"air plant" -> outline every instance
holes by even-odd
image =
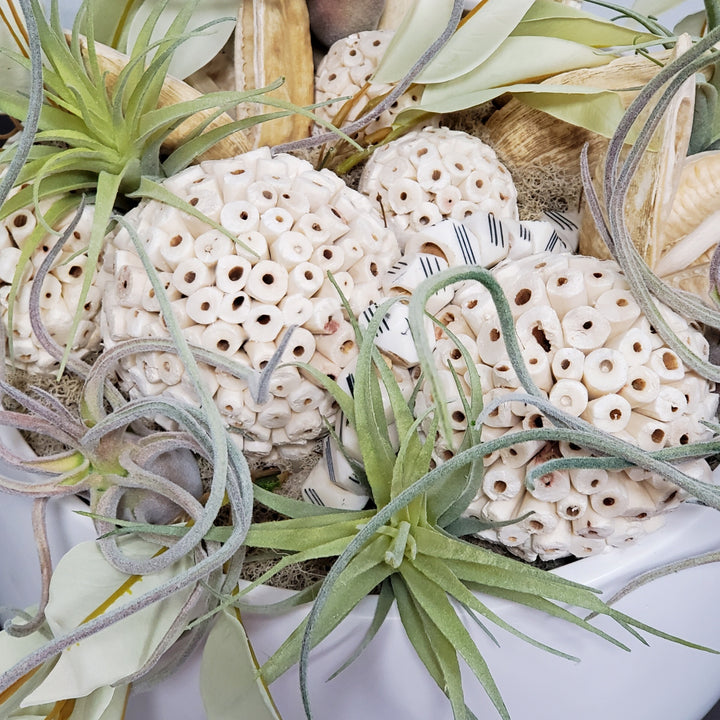
[[[133,683],[150,672],[166,671],[206,634],[207,624],[198,624],[192,632],[186,633],[189,620],[217,605],[215,594],[229,591],[238,580],[254,494],[247,464],[228,436],[217,411],[202,384],[197,362],[213,364],[244,380],[259,403],[267,396],[267,380],[277,363],[284,345],[262,374],[203,351],[190,352],[163,296],[172,340],[127,341],[102,355],[91,368],[73,359],[70,368],[86,377],[79,418],[74,416],[54,398],[38,389],[25,394],[2,380],[0,390],[26,411],[0,410],[0,423],[56,439],[68,450],[27,462],[4,449],[1,458],[38,478],[27,482],[2,479],[2,490],[34,498],[33,520],[42,567],[43,590],[37,611],[6,626],[4,634],[23,636],[32,652],[4,672],[0,681],[0,700],[11,707],[32,691],[31,700],[48,701],[47,693],[63,693],[60,699],[74,697],[72,687],[63,687],[64,663],[54,661],[62,650],[152,606],[156,608],[152,627],[157,629],[148,645],[145,636],[139,646],[146,648],[131,664],[100,663],[103,670],[80,683],[97,683],[78,692],[77,698],[104,685]],[[189,532],[178,542],[151,544],[139,538],[128,544],[111,537],[76,548],[52,576],[43,515],[47,501],[67,495],[87,496],[92,514],[167,522],[175,517],[185,518]],[[197,393],[197,406],[157,398],[126,401],[109,383],[116,363],[125,353],[142,351],[178,353]],[[65,569],[75,579],[89,561],[95,569],[88,598],[91,605],[86,616],[56,608],[64,599],[49,600],[49,584],[64,587]],[[62,354],[39,322],[39,287],[62,244],[62,238],[42,264],[31,300],[34,331],[50,353]],[[203,543],[224,506],[229,505],[233,525],[225,542]],[[203,457],[213,465],[208,495],[200,503],[201,486],[193,487],[197,457]],[[178,431],[151,431],[149,424],[160,413],[178,424]],[[119,625],[119,632],[147,633],[147,619]],[[54,620],[55,637],[47,640],[46,611],[51,607]],[[126,578],[117,593],[102,597],[117,578]],[[131,601],[123,602],[123,590],[136,585]],[[147,265],[160,293],[165,292],[151,265]],[[82,645],[90,655],[99,647],[91,642]],[[100,533],[112,528],[99,520],[97,526]],[[182,487],[189,477],[191,487]]]
[[[81,313],[103,248],[103,239],[115,209],[149,196],[175,206],[222,232],[227,231],[190,205],[179,200],[159,184],[159,180],[181,170],[222,139],[278,114],[272,113],[218,125],[211,124],[227,109],[244,102],[259,102],[279,108],[280,115],[298,111],[313,117],[311,112],[265,95],[279,84],[243,92],[216,92],[160,107],[171,58],[186,39],[206,30],[221,19],[186,33],[196,2],[184,3],[163,39],[151,42],[151,34],[166,3],[159,3],[148,17],[129,54],[129,59],[121,68],[108,66],[94,39],[93,0],[86,0],[76,18],[69,41],[60,24],[57,0],[53,1],[49,20],[37,0],[30,0],[29,7],[46,61],[42,69],[43,103],[4,91],[0,92],[0,111],[23,121],[39,111],[38,133],[31,132],[31,122],[18,143],[0,152],[0,162],[11,162],[14,157],[29,156],[13,185],[15,192],[2,206],[2,218],[32,203],[39,217],[38,226],[24,244],[11,289],[9,317],[12,321],[12,307],[25,267],[47,233],[56,233],[50,226],[76,209],[82,192],[92,196],[95,209],[93,224],[86,252],[88,268],[63,359],[64,366],[80,321]],[[164,143],[187,120],[181,146],[171,152]],[[32,64],[20,54],[13,55],[19,64],[27,68]],[[40,202],[48,199],[49,209],[40,211]],[[36,66],[34,82],[39,83],[40,68]],[[239,153],[243,144],[231,146]]]
[[[414,405],[417,390],[405,398],[392,372],[374,344],[375,334],[396,297],[379,306],[364,332],[355,324],[360,350],[349,393],[310,367],[305,368],[327,387],[356,431],[363,463],[346,456],[359,480],[369,488],[373,507],[359,511],[339,511],[323,507],[299,506],[286,498],[255,492],[258,500],[289,518],[251,525],[245,545],[282,554],[277,563],[257,579],[223,596],[221,606],[238,606],[243,613],[257,612],[257,605],[242,602],[245,595],[289,565],[319,558],[336,558],[324,581],[297,594],[295,602],[318,593],[307,618],[261,668],[261,677],[269,684],[299,660],[301,694],[308,719],[313,717],[307,687],[308,662],[311,649],[331,632],[365,595],[380,587],[375,617],[352,659],[370,642],[395,602],[411,643],[440,688],[448,696],[455,718],[475,717],[465,703],[459,670],[461,658],[469,665],[503,718],[510,716],[480,650],[461,621],[461,614],[489,621],[541,648],[570,659],[570,655],[537,642],[509,625],[486,606],[473,591],[505,598],[562,618],[627,649],[625,645],[565,609],[566,604],[609,616],[636,635],[635,628],[666,638],[670,637],[609,608],[591,590],[461,539],[488,524],[461,516],[480,486],[483,456],[501,447],[534,440],[567,440],[606,455],[601,459],[619,467],[637,463],[677,480],[717,506],[720,502],[718,491],[683,475],[663,459],[669,453],[646,453],[548,406],[529,379],[518,350],[509,309],[499,286],[485,270],[445,273],[425,283],[411,301],[411,320],[416,341],[422,337],[422,307],[427,296],[456,279],[479,279],[493,294],[514,363],[529,393],[522,398],[537,405],[557,426],[530,430],[512,436],[482,442],[481,421],[491,407],[482,409],[480,381],[464,346],[457,344],[468,366],[472,391],[465,400],[467,416],[479,419],[470,425],[454,458],[434,468],[432,457],[436,434],[442,422],[443,407],[441,399],[433,411],[416,413]],[[120,527],[117,533],[156,533],[160,536],[183,536],[187,528],[114,521]],[[718,442],[687,446],[677,455],[702,456],[718,451]],[[205,539],[219,541],[229,536],[230,528],[213,528]],[[398,427],[398,441],[394,441],[388,427],[391,421]],[[458,602],[463,611],[458,613],[450,598]],[[226,615],[224,622],[238,624]]]

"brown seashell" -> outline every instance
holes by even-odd
[[[161,90],[158,107],[163,107],[185,101],[197,99],[203,95],[183,81],[168,75]],[[129,60],[128,56],[108,46],[95,42],[98,61],[107,78],[106,82],[113,85],[122,69]],[[234,134],[218,142],[204,154],[200,156],[198,160],[218,159],[238,155],[248,151],[249,145],[245,137],[238,133]],[[191,132],[204,123],[214,114],[211,109],[197,113],[183,123],[170,134],[163,145],[163,149],[169,152],[182,145]],[[206,132],[234,121],[228,114],[224,113],[207,124]],[[87,39],[80,37],[80,51],[87,58]]]
[[[283,76],[286,82],[271,95],[301,106],[312,105],[314,98],[314,75],[312,49],[307,6],[305,0],[245,0],[240,5],[235,35],[235,60],[236,90],[243,90],[263,87]],[[312,121],[302,115],[294,114],[287,117],[266,122],[249,129],[248,136],[253,147],[270,146],[307,137],[311,131]],[[246,103],[237,108],[238,119],[277,110],[268,106]]]

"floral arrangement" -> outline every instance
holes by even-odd
[[[0,302],[4,332],[0,424],[24,431],[37,452],[30,460],[0,448],[0,460],[25,475],[0,478],[1,491],[32,499],[32,523],[41,564],[42,591],[34,607],[3,609],[0,637],[0,718],[122,719],[130,692],[169,674],[202,646],[201,692],[208,718],[225,718],[235,708],[252,718],[280,718],[268,685],[297,663],[304,715],[314,717],[307,677],[312,652],[368,594],[377,596],[373,622],[342,670],[370,643],[395,605],[408,639],[456,719],[473,718],[459,668],[466,663],[502,718],[510,717],[501,689],[463,619],[492,624],[552,654],[573,657],[516,629],[482,600],[491,595],[558,618],[627,650],[621,639],[590,622],[600,614],[637,639],[649,635],[716,653],[618,611],[592,589],[555,575],[536,562],[583,557],[627,544],[662,525],[664,514],[688,498],[720,510],[711,468],[719,451],[716,353],[718,262],[711,225],[720,208],[709,181],[718,135],[714,46],[720,35],[714,1],[677,36],[646,15],[619,8],[632,27],[554,0],[442,1],[362,3],[360,20],[342,3],[307,2],[132,3],[108,11],[87,0],[67,33],[54,1],[48,16],[36,0],[22,0],[1,16],[17,47],[5,52],[19,68],[20,91],[0,91],[0,109],[23,126],[0,153]],[[74,546],[53,568],[46,525],[47,504],[66,496],[82,497],[98,540]],[[259,664],[243,628],[245,614],[281,612],[310,601],[308,615],[267,662]],[[253,601],[256,588],[310,561],[327,563],[327,572],[278,604]],[[546,206],[517,180],[516,170],[548,162],[545,190],[560,177],[563,208]],[[313,78],[311,27],[319,43],[333,45]],[[190,42],[200,42],[203,69],[187,65]],[[222,60],[234,31],[234,79]],[[559,138],[553,163],[546,158],[548,136]],[[77,390],[70,400],[56,389],[73,381]]]

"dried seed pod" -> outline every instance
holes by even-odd
[[[313,101],[313,59],[307,6],[305,0],[246,0],[239,6],[235,37],[235,68],[236,90],[247,90],[267,86],[279,77],[285,78],[283,84],[271,95],[301,106],[311,105]],[[249,144],[254,147],[270,146],[306,137],[310,134],[311,120],[299,114],[293,114],[254,126],[248,133]],[[237,108],[239,118],[272,111],[271,107],[246,103]]]

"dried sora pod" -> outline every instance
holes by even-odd
[[[283,360],[307,362],[335,378],[356,353],[354,332],[343,314],[340,297],[326,275],[330,270],[357,313],[380,296],[380,277],[400,255],[395,235],[385,227],[368,199],[350,188],[331,171],[315,171],[309,163],[289,155],[272,156],[266,147],[229,160],[205,162],[167,180],[165,186],[223,226],[236,240],[177,210],[153,201],[144,203],[128,215],[164,283],[175,314],[189,342],[260,370],[269,362],[288,327],[297,325]],[[244,452],[266,456],[277,446],[286,457],[305,455],[324,429],[323,416],[332,416],[331,401],[322,389],[291,366],[280,367],[271,380],[272,400],[265,405],[254,404],[243,381],[207,368],[206,383]],[[110,276],[104,300],[103,337],[107,346],[132,337],[167,336],[159,306],[126,230],[111,236],[105,266]],[[161,393],[192,401],[194,394],[176,358],[155,353],[128,357],[119,374],[131,395],[151,395]]]
[[[347,96],[350,100],[319,107],[315,113],[328,121],[333,121],[341,113],[345,121],[352,121],[360,117],[368,103],[381,99],[391,91],[393,86],[389,84],[370,82],[393,36],[393,32],[386,30],[355,32],[333,43],[317,68],[315,80],[315,101],[319,103]],[[418,101],[420,95],[411,87],[389,108],[365,127],[358,136],[367,137],[383,129],[389,130],[400,111]]]
[[[47,352],[38,340],[31,327],[29,305],[32,282],[43,261],[57,241],[58,237],[42,231],[39,241],[35,241],[40,224],[33,207],[26,207],[12,213],[0,221],[0,312],[6,335],[12,335],[13,362],[15,366],[36,374],[48,374],[58,369],[57,358]],[[39,297],[40,316],[49,334],[61,348],[70,342],[70,321],[78,305],[85,274],[87,257],[84,251],[87,247],[92,226],[94,210],[92,206],[88,206],[44,280]],[[100,279],[96,276],[84,304],[83,315],[72,345],[72,352],[75,357],[81,357],[98,349],[100,344],[99,311],[102,292]],[[12,308],[12,326],[10,327],[10,297],[12,284],[23,250],[30,241],[37,245],[25,267]],[[73,219],[72,214],[55,226],[61,233]],[[48,201],[40,201],[40,212],[48,210]]]
[[[614,262],[563,253],[538,255],[497,265],[493,272],[508,299],[525,363],[533,380],[555,406],[647,451],[708,438],[711,432],[700,423],[713,418],[719,401],[711,383],[685,368],[676,354],[659,339],[629,292],[624,277]],[[684,492],[659,477],[638,468],[612,472],[596,469],[559,471],[540,477],[533,490],[525,489],[525,472],[543,459],[592,454],[568,443],[525,442],[486,456],[486,476],[480,491],[466,513],[491,520],[517,519],[531,510],[536,513],[525,520],[485,534],[526,559],[581,556],[601,551],[607,545],[625,544],[658,526],[660,514],[680,503]],[[505,346],[494,306],[486,289],[472,285],[456,291],[452,304],[463,324],[450,326],[458,335],[460,328],[474,341],[467,345],[480,374],[486,405],[520,389]],[[515,401],[501,404],[486,417],[481,436],[488,439],[549,423],[534,406]],[[702,334],[670,309],[662,306],[663,314],[689,346],[706,359],[709,347]],[[451,417],[458,441],[468,424],[461,403],[452,404],[458,393],[450,381],[445,386],[451,406]],[[683,470],[694,476],[709,480],[710,470],[704,459],[683,463]],[[438,368],[445,370],[454,344],[438,342],[435,352]],[[421,408],[435,402],[428,388],[420,393]],[[450,457],[453,449],[439,446],[438,460]],[[462,363],[455,366],[463,378]]]
[[[454,131],[444,127],[427,127],[420,130],[412,131],[380,148],[373,154],[364,169],[359,188],[384,210],[397,232],[420,231],[448,217],[460,221],[476,211],[490,212],[500,218],[517,219],[517,193],[510,174],[498,160],[492,148],[479,139],[461,131]]]

